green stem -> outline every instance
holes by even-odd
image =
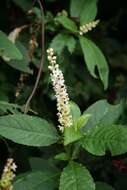
[[[73,160],[77,158],[79,154],[80,150],[80,143],[75,143],[73,147],[74,147],[73,150],[71,157],[71,160]]]

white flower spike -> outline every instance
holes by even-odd
[[[87,24],[82,25],[81,27],[80,25],[79,32],[79,33],[81,36],[89,31],[90,31],[94,28],[96,27],[99,22],[99,20],[95,20],[97,21],[93,21]]]
[[[60,125],[58,126],[61,131],[63,132],[65,127],[70,127],[72,124],[72,117],[70,113],[69,97],[68,96],[67,90],[65,84],[64,77],[62,72],[59,68],[59,66],[56,62],[56,58],[57,58],[54,54],[54,50],[51,48],[50,47],[47,51],[49,63],[50,63],[49,67],[48,67],[51,72],[50,77],[51,75],[51,80],[53,85],[53,89],[54,89],[56,96],[55,94],[57,101],[57,108],[58,114],[57,112],[58,118],[58,122],[59,120]]]
[[[13,172],[15,172],[17,167],[16,164],[15,164],[13,159],[11,158],[8,159],[3,171],[0,181],[0,190],[3,189],[12,190],[13,188],[12,182],[15,177],[15,173]]]

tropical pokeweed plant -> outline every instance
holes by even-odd
[[[82,112],[77,104],[70,100],[63,73],[60,67],[59,60],[63,50],[66,46],[70,54],[74,52],[77,42],[82,50],[83,56],[89,72],[94,78],[100,77],[105,89],[108,87],[108,75],[109,71],[107,62],[102,52],[94,42],[90,38],[88,34],[92,30],[99,24],[99,20],[96,20],[97,8],[97,0],[80,0],[80,4],[78,0],[71,0],[70,11],[70,17],[65,10],[59,13],[54,18],[52,15],[45,17],[45,31],[58,31],[60,27],[61,32],[53,36],[53,38],[49,44],[47,51],[48,68],[50,73],[50,77],[56,101],[58,122],[55,126],[52,122],[37,116],[35,112],[27,106],[24,111],[23,106],[3,101],[0,102],[0,109],[1,113],[0,122],[0,132],[1,138],[8,139],[16,143],[28,146],[37,147],[53,147],[50,145],[57,144],[60,149],[59,153],[55,155],[51,163],[51,159],[45,161],[38,158],[29,161],[32,163],[40,163],[37,171],[32,164],[32,170],[17,176],[14,181],[16,166],[13,159],[9,158],[3,170],[0,181],[0,189],[3,190],[43,190],[53,190],[57,189],[62,190],[101,190],[99,189],[114,190],[111,186],[105,183],[94,181],[92,175],[87,167],[79,159],[82,151],[85,154],[87,152],[96,156],[103,156],[109,151],[113,157],[127,152],[127,128],[117,122],[123,111],[123,106],[122,102],[116,105],[111,105],[105,100],[99,100]],[[35,36],[30,40],[30,45],[29,58],[26,49],[23,44],[18,41],[19,35],[22,31],[29,27],[34,27],[29,24],[15,29],[7,36],[4,32],[0,31],[0,55],[4,61],[14,68],[27,73],[31,74],[32,71],[28,64],[30,61],[34,61],[33,52],[38,46]],[[42,18],[41,12],[36,6],[28,12],[34,14],[34,24],[37,25],[36,34],[40,28],[40,21],[44,21],[44,17]],[[25,9],[18,1],[14,0],[18,5]],[[95,70],[96,66],[98,70],[98,76]],[[18,96],[19,91],[17,91],[15,96]],[[20,79],[22,82],[22,74]],[[27,5],[29,8],[29,3]]]

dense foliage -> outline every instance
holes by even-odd
[[[45,190],[126,190],[127,188],[127,153],[127,113],[126,96],[127,92],[126,85],[127,78],[126,73],[127,48],[126,41],[126,3],[113,0],[109,2],[102,0],[72,0],[68,1],[50,0],[41,1],[23,0],[6,0],[0,2],[0,27],[0,122],[0,140],[1,156],[0,154],[1,168],[0,190]],[[15,170],[17,175],[13,181]]]

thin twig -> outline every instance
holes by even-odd
[[[24,113],[27,113],[30,103],[37,89],[38,85],[41,75],[44,62],[44,56],[45,50],[44,43],[45,39],[44,28],[45,28],[44,21],[44,12],[43,7],[40,1],[41,0],[35,0],[37,1],[39,5],[41,10],[42,20],[42,32],[41,30],[42,36],[42,55],[40,64],[36,80],[35,84],[31,93],[26,102],[25,106]]]

